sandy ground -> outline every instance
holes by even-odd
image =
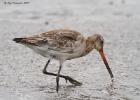
[[[17,4],[13,3],[11,4],[5,3],[4,5],[5,0],[1,0],[0,3],[0,100],[140,100],[140,38],[140,0],[24,0],[27,4]],[[51,76],[43,75],[42,70],[47,60],[47,59],[36,54],[29,49],[21,45],[15,43],[11,40],[15,37],[27,36],[47,31],[53,29],[57,29],[60,28],[73,29],[82,32],[84,36],[88,36],[93,34],[98,33],[102,34],[105,40],[105,52],[115,77],[116,78],[112,86],[109,75],[97,51],[95,50],[87,56],[69,61],[66,62],[61,73],[70,76],[79,81],[84,85],[75,87],[69,83],[66,83],[64,79],[60,79],[60,89],[59,93],[56,93],[55,88],[56,84],[55,81],[55,77]],[[57,72],[58,68],[58,61],[52,61],[48,69],[53,72]],[[22,0],[11,0],[16,2]]]

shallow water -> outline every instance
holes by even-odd
[[[4,5],[2,0],[0,3],[0,100],[139,100],[140,98],[140,57],[140,44],[140,27],[139,29],[140,23],[140,1],[138,0],[94,0],[68,0],[70,1],[62,0],[42,0],[41,2],[37,0],[29,0],[29,4],[8,4]],[[66,83],[64,79],[60,79],[60,88],[59,93],[56,93],[55,88],[56,88],[55,77],[51,76],[43,75],[42,70],[47,60],[47,59],[40,56],[36,54],[29,49],[21,45],[15,43],[11,40],[15,37],[27,36],[58,28],[62,28],[73,29],[83,33],[84,36],[88,36],[96,33],[100,33],[104,37],[105,41],[105,45],[104,47],[106,55],[115,77],[115,79],[112,84],[108,73],[96,50],[84,57],[68,61],[64,64],[61,74],[68,75],[84,84],[81,86],[73,86],[68,82]],[[57,61],[52,61],[49,67],[49,71],[53,72],[57,72],[59,66]]]

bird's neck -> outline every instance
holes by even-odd
[[[87,37],[86,42],[86,48],[84,54],[85,55],[86,55],[91,52],[94,48],[94,46],[92,45],[94,45],[91,40],[90,41]]]

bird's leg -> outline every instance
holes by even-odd
[[[44,75],[46,73],[48,72],[46,70],[51,60],[52,59],[49,59],[46,64],[43,70]]]
[[[64,78],[67,82],[67,80],[71,83],[75,85],[79,85],[78,86],[83,84],[79,82],[68,76],[60,75],[58,76],[62,78]],[[43,73],[49,75],[56,76],[58,75],[50,72],[47,72],[47,68],[51,60],[49,59],[46,64],[43,70]]]
[[[56,90],[58,93],[59,87],[59,82],[60,72],[62,67],[62,63],[60,62],[59,70],[58,71],[56,79]]]

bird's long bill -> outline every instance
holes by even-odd
[[[112,72],[106,59],[105,55],[103,51],[103,49],[99,50],[99,52],[104,63],[109,73],[111,78],[113,79],[113,77],[114,77]]]

